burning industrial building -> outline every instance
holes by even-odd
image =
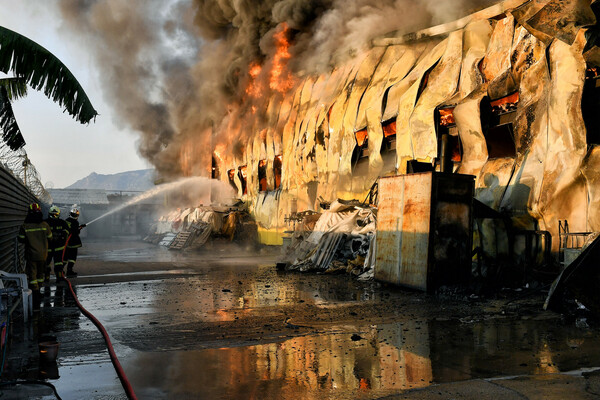
[[[389,263],[408,269],[405,278],[383,271],[380,279],[425,289],[441,284],[434,278],[415,279],[405,255],[424,260],[430,270],[441,270],[443,262],[470,267],[475,254],[480,275],[496,276],[498,263],[520,266],[550,264],[562,248],[558,222],[566,220],[572,232],[600,231],[600,188],[596,172],[600,157],[596,107],[598,103],[597,69],[600,65],[596,17],[599,1],[563,0],[445,1],[376,0],[234,1],[173,1],[166,8],[162,2],[132,1],[127,2],[62,0],[59,5],[70,26],[86,34],[102,60],[108,92],[122,118],[141,132],[140,150],[166,178],[195,175],[210,176],[231,185],[255,218],[261,243],[280,244],[298,215],[320,213],[335,201],[379,205],[376,258],[385,271]],[[442,279],[454,280],[465,272],[459,267],[456,274],[441,273]]]

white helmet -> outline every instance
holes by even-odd
[[[74,219],[78,219],[80,213],[79,208],[75,205],[71,208],[70,213],[70,217]]]
[[[49,212],[49,216],[54,218],[58,218],[60,214],[60,208],[55,205],[54,205],[50,207]]]

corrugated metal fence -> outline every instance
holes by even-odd
[[[22,182],[17,179],[0,164],[0,270],[11,272],[15,272],[22,268],[23,252],[23,246],[17,246],[17,235],[20,227],[23,222],[26,215],[29,203],[38,201]]]

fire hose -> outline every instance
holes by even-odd
[[[78,307],[84,315],[86,315],[98,329],[101,333],[106,343],[110,358],[128,398],[131,400],[138,400],[129,381],[117,357],[107,332],[101,323],[88,311],[82,306],[74,292],[70,281],[65,278],[65,280],[69,287],[71,293]]]
[[[64,281],[66,282],[73,297],[78,307],[84,315],[86,315],[98,329],[101,333],[105,341],[110,357],[112,363],[123,387],[129,400],[138,400],[129,381],[117,357],[107,332],[101,323],[96,319],[97,318],[84,308],[79,301],[73,289],[70,281],[63,276]],[[63,251],[62,258],[64,261],[64,254],[71,236],[70,234],[67,239]]]

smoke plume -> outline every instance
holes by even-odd
[[[451,20],[496,2],[491,0],[266,0],[258,2],[253,0],[60,0],[58,4],[67,28],[73,31],[95,53],[108,102],[113,105],[119,123],[127,125],[140,133],[139,153],[152,162],[166,179],[184,175],[205,175],[210,169],[212,147],[224,146],[241,157],[246,136],[266,123],[269,101],[280,101],[291,94],[302,77],[325,72],[366,50],[374,37],[393,31],[404,33]]]

